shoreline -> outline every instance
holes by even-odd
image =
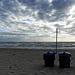
[[[50,49],[38,48],[40,49],[36,48],[0,48],[0,50],[10,50],[8,49],[13,50],[11,49],[16,50],[41,50],[39,51],[43,50],[46,51],[44,50],[48,51],[46,50],[50,51],[48,50],[55,51],[56,51],[56,49]],[[63,48],[65,49],[57,49],[58,52],[59,51],[66,51],[64,50],[68,51],[72,51],[70,50],[74,51],[75,49],[67,49]]]

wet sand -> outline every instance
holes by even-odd
[[[58,52],[56,55],[55,60],[55,66],[53,67],[46,67],[45,69],[44,65],[43,54],[44,53],[48,51],[52,51],[51,50],[39,49],[40,50],[34,49],[0,49],[0,75],[75,75],[75,50],[58,50]],[[59,60],[58,53],[61,52],[62,51],[65,51],[70,52],[72,56],[71,59],[70,68],[61,68],[63,69],[59,68],[59,63],[58,58]]]

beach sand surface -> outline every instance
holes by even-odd
[[[54,62],[55,66],[53,67],[44,67],[44,65],[43,54],[48,51],[52,51],[51,50],[39,49],[40,50],[36,49],[0,49],[0,75],[75,75],[75,50],[58,50],[58,52],[55,56],[55,64]],[[71,53],[72,57],[71,56],[70,68],[59,68],[59,63],[58,59],[59,59],[58,53],[62,51],[66,51]]]

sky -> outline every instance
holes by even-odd
[[[70,41],[75,42],[75,0],[0,0],[0,42],[55,42],[56,34],[56,28],[58,28],[58,41],[63,42],[68,42]]]

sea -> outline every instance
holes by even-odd
[[[0,48],[17,48],[30,49],[56,49],[56,42],[0,42]],[[75,49],[75,42],[58,42],[57,45],[57,49]]]

